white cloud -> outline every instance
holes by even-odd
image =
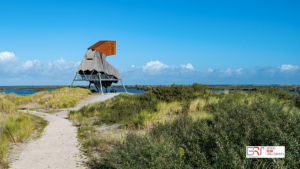
[[[33,66],[33,61],[26,61],[23,65],[24,68],[27,69]]]
[[[280,70],[281,72],[288,71],[294,71],[300,68],[296,65],[295,66],[287,64],[284,64],[280,66]]]
[[[235,70],[237,74],[242,74],[242,70],[244,69],[240,68],[236,70]]]
[[[251,70],[242,68],[236,69],[229,68],[225,69],[214,69],[210,68],[206,70],[201,70],[195,69],[191,63],[183,64],[179,66],[173,65],[168,65],[156,60],[157,61],[152,61],[140,66],[132,65],[126,69],[119,70],[124,83],[127,84],[174,84],[172,83],[181,84],[188,84],[196,82],[198,83],[229,84],[233,83],[238,84],[244,83],[245,84],[256,84],[260,79],[260,83],[283,83],[296,83],[300,84],[300,68],[296,65],[283,64],[277,67],[270,67],[256,68]],[[67,84],[71,83],[81,62],[65,61],[62,57],[55,61],[28,60],[24,62],[20,62],[13,52],[0,52],[0,85],[23,85],[27,84],[34,85],[40,84],[41,85],[47,85],[54,84],[53,80],[58,82],[55,84]],[[118,65],[112,65],[116,67]]]
[[[181,68],[186,68],[187,69],[194,70],[194,66],[193,68],[192,64],[188,63],[187,65],[181,65]]]
[[[142,66],[142,67],[144,71],[147,70],[152,71],[156,71],[162,69],[164,69],[170,67],[166,65],[161,62],[160,63],[157,59],[156,61],[152,61],[148,62],[145,66]]]
[[[39,82],[44,81],[43,84],[47,85],[48,83],[56,80],[67,81],[72,81],[76,72],[80,64],[79,62],[72,62],[74,61],[66,62],[62,57],[55,61],[28,60],[24,62],[20,62],[16,56],[11,52],[2,52],[0,55],[0,85],[24,85],[25,81],[30,84],[34,84]],[[11,84],[6,84],[9,80]]]
[[[14,53],[13,52],[9,52],[5,51],[7,52],[1,52],[0,55],[0,62],[3,62],[11,60],[15,60],[16,58]]]
[[[187,84],[196,82],[200,83],[227,84],[235,83],[236,84],[252,84],[259,83],[264,84],[268,83],[273,84],[279,83],[284,84],[288,83],[292,84],[300,84],[300,68],[296,65],[283,65],[276,67],[267,67],[251,69],[246,69],[242,68],[234,69],[230,68],[224,69],[216,69],[198,70],[193,67],[191,63],[184,65],[184,64],[178,67],[174,65],[169,65],[162,63],[158,61],[152,61],[141,67],[133,66],[129,69],[124,69],[120,72],[123,79],[127,79],[131,84],[131,82],[141,84],[174,84],[172,83]],[[150,75],[157,75],[153,76]]]

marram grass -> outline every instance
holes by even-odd
[[[0,114],[1,112],[4,113],[11,113],[15,112],[16,107],[14,103],[9,100],[2,97],[0,97]]]
[[[5,115],[0,113],[0,125],[2,125],[4,121],[4,126],[0,132],[0,168],[6,166],[7,164],[7,153],[9,149],[9,143],[15,143],[19,142],[23,139],[29,137],[32,132],[38,127],[43,126],[45,126],[47,122],[41,118],[27,113],[17,112],[9,114],[5,114]]]
[[[120,95],[106,102],[95,103],[75,112],[71,112],[69,116],[88,117],[95,117],[98,121],[111,124],[124,123],[128,125],[134,122],[136,124],[132,131],[140,131],[135,129],[151,126],[145,135],[139,135],[134,132],[127,133],[122,144],[114,144],[114,149],[102,150],[98,157],[90,161],[91,168],[268,168],[299,168],[300,164],[300,110],[300,97],[281,89],[272,88],[260,89],[255,92],[245,93],[240,91],[216,92],[206,91],[196,85],[184,87],[174,85],[165,87],[159,86],[146,93],[130,96]],[[245,159],[245,148],[248,145],[275,146],[286,146],[286,159]],[[170,120],[165,121],[156,120],[155,114],[162,114],[177,117]],[[110,144],[100,139],[94,138],[94,143],[101,146]],[[170,113],[172,103],[176,103],[174,107],[182,107],[175,113]]]
[[[62,108],[67,108],[76,106],[76,104],[79,100],[84,98],[91,94],[91,91],[87,89],[77,88],[73,88],[66,87],[52,91],[49,93],[51,96],[40,100],[39,103],[43,105],[47,102],[50,108],[55,108],[53,109]]]
[[[17,95],[13,93],[9,94],[2,94],[0,95],[0,99],[3,98],[8,100],[12,102],[16,105],[26,104],[28,103],[37,102],[42,105],[43,105],[47,102],[49,108],[55,108],[53,109],[61,108],[65,108],[74,107],[79,100],[86,97],[91,94],[91,91],[87,89],[79,88],[73,88],[65,87],[50,92],[46,91],[42,91],[31,95],[27,95],[21,96],[23,95]]]

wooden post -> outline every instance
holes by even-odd
[[[122,80],[120,80],[126,93],[127,93],[125,86],[123,85]]]
[[[103,94],[103,92],[101,80],[101,73],[99,73],[99,78],[101,90],[101,94]]]
[[[89,84],[89,90],[91,85],[91,80]]]
[[[77,71],[76,74],[70,87],[71,88],[74,82],[77,75]]]

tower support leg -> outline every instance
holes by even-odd
[[[100,91],[100,88],[99,83],[94,81],[94,84],[98,92]]]
[[[89,90],[92,83],[91,80],[89,84]]]
[[[99,73],[99,79],[101,90],[101,94],[103,94],[103,92],[101,80],[101,73]]]
[[[122,80],[120,80],[125,91],[127,93],[125,86],[123,85]]]
[[[75,76],[71,85],[70,88],[72,87],[74,82],[77,75],[77,71],[75,75]]]

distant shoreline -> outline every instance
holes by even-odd
[[[300,85],[285,85],[281,84],[259,85],[245,85],[234,85],[230,84],[232,85],[207,85],[208,89],[230,89],[234,90],[234,89],[254,90],[258,88],[273,87],[280,87],[292,89],[294,88],[299,89],[300,87]],[[64,87],[71,87],[68,85],[63,85],[59,86],[0,86],[0,91],[6,90],[19,89],[34,89],[38,90],[43,89],[56,89]],[[159,86],[169,86],[167,85],[125,85],[125,87],[129,89],[134,88],[140,90],[146,90],[146,91],[150,89],[155,88]],[[113,86],[108,87],[110,88],[123,88],[123,86],[121,85],[115,85]],[[88,85],[79,85],[77,86],[72,86],[75,87],[88,88]],[[90,88],[94,88],[93,84]]]

